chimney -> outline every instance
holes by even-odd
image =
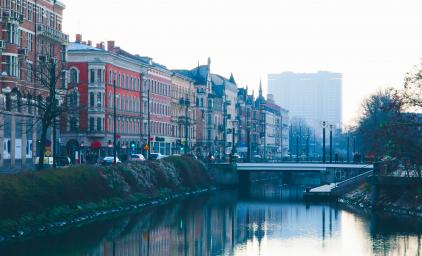
[[[108,51],[112,51],[115,47],[115,41],[107,41],[107,49]]]
[[[80,43],[82,42],[82,35],[80,34],[76,34],[76,38],[75,42]]]
[[[104,51],[105,47],[104,42],[101,42],[100,45],[100,49],[103,49]]]
[[[90,40],[88,40],[88,45],[91,46],[92,46],[92,41]]]
[[[102,44],[98,43],[96,44],[96,48],[101,49],[101,45]]]

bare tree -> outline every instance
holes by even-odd
[[[23,100],[21,94],[17,89],[13,89],[6,97],[2,111],[10,113],[19,112],[25,107],[31,110],[33,121],[31,127],[27,127],[29,131],[40,124],[41,131],[39,139],[40,143],[39,148],[39,152],[38,169],[44,169],[44,162],[48,132],[50,128],[53,133],[53,149],[57,146],[55,142],[55,135],[57,128],[56,126],[60,118],[65,118],[73,116],[64,114],[67,113],[78,115],[81,107],[68,102],[70,100],[68,93],[70,90],[66,89],[66,75],[65,64],[54,58],[44,56],[39,58],[37,65],[34,69],[34,82],[36,88],[30,98]],[[4,126],[4,123],[0,125]]]
[[[412,70],[406,74],[404,81],[404,90],[401,91],[400,94],[403,101],[409,109],[422,109],[422,63],[418,64],[419,65],[414,66]]]

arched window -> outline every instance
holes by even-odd
[[[70,71],[70,84],[77,84],[79,81],[79,76],[78,72],[79,73],[77,69],[75,68],[71,68]]]

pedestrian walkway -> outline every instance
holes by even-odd
[[[373,174],[373,171],[369,171],[354,177],[341,182],[328,184],[324,185],[308,190],[304,194],[304,199],[329,199],[336,198],[341,195],[347,193],[352,190],[363,182],[369,177]]]

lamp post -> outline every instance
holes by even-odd
[[[151,84],[150,80],[148,80],[146,81],[147,85],[147,100],[148,118],[147,122],[148,130],[148,146],[147,155],[147,159],[150,159],[151,145],[151,124],[150,107],[150,94]]]
[[[114,115],[113,120],[114,124],[113,135],[113,152],[114,162],[116,165],[117,161],[117,148],[116,150],[117,142],[117,124],[116,105],[116,81],[114,78],[113,85],[113,111]]]
[[[323,129],[323,163],[326,163],[326,134],[325,134],[327,126],[328,126],[328,122],[326,121],[322,121],[320,124]]]
[[[187,155],[188,153],[188,135],[189,131],[188,122],[188,116],[190,104],[190,100],[188,94],[186,94],[185,97],[180,99],[179,104],[183,107],[185,107],[185,137],[184,154]]]
[[[232,120],[233,125],[232,132],[232,142],[231,159],[233,163],[235,160],[234,156],[235,156],[236,151],[235,140],[235,135],[236,129],[235,129],[237,121],[236,120]]]
[[[347,140],[347,162],[350,163],[350,135],[348,135]]]
[[[250,163],[251,161],[251,146],[250,135],[251,129],[250,114],[250,109],[247,109],[247,125],[246,123],[247,129],[247,145],[248,149],[247,154],[247,162]]]
[[[310,151],[309,153],[310,139],[310,135],[309,133],[306,137],[306,151],[307,161],[309,161],[310,153],[309,155]]]
[[[356,136],[353,136],[353,153],[352,151],[353,156],[353,158],[356,153]]]
[[[296,136],[296,162],[299,162],[299,136]]]
[[[332,134],[333,136],[333,130],[335,127],[335,125],[331,124],[329,125],[330,131],[330,163],[332,163],[333,159],[333,139]]]

